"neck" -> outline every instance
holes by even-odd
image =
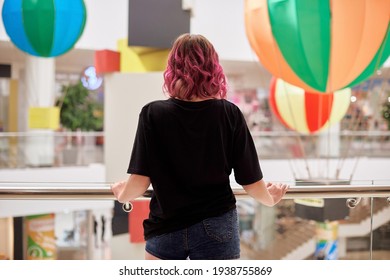
[[[192,99],[185,99],[177,98],[177,97],[174,99],[178,99],[183,101],[194,102],[198,102],[212,99],[216,99],[212,97],[204,98],[196,97]]]

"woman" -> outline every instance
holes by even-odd
[[[167,68],[164,74],[164,89],[170,97],[168,100],[152,102],[144,106],[140,114],[136,136],[128,169],[130,175],[126,181],[115,183],[111,188],[118,201],[123,203],[141,196],[152,183],[154,189],[150,204],[150,216],[143,222],[146,244],[145,259],[236,259],[240,257],[240,249],[236,201],[229,183],[229,176],[233,169],[236,182],[240,184],[249,195],[265,205],[272,206],[279,202],[288,189],[287,185],[264,182],[253,141],[241,112],[235,105],[225,100],[227,89],[226,80],[216,52],[212,44],[204,36],[185,34],[177,38],[169,55]]]

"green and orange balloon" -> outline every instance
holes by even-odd
[[[313,92],[330,92],[347,87],[353,86],[363,81],[376,72],[389,56],[390,52],[389,24],[390,0],[339,0],[335,1],[327,0],[245,0],[245,22],[247,37],[252,48],[265,68],[275,76],[284,80],[289,83]]]

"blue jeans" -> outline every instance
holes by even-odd
[[[220,216],[208,218],[187,228],[173,232],[150,238],[146,242],[145,250],[152,255],[160,259],[173,260],[183,260],[187,259],[198,260],[209,260],[213,259],[217,260],[238,259],[240,256],[240,243],[237,210],[233,209]]]

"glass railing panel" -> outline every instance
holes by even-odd
[[[345,130],[338,132],[331,132],[325,131],[320,133],[307,135],[286,131],[271,131],[251,132],[260,158],[265,159],[298,159],[338,158],[371,157],[377,157],[381,158],[390,156],[390,131],[350,131]]]
[[[390,181],[352,181],[349,185],[342,181],[323,184],[289,182],[291,188],[284,199],[274,207],[268,207],[261,205],[246,195],[241,188],[234,187],[232,191],[236,194],[239,219],[242,255],[242,259],[308,259],[312,260],[333,259],[345,259],[349,260],[358,259],[390,259],[388,246],[389,240],[388,231],[390,218],[388,198],[390,194]],[[108,183],[15,183],[0,182],[0,200],[33,200],[48,199],[52,201],[57,200],[114,200]],[[72,241],[72,231],[65,236],[59,235],[62,243],[60,247],[66,250],[67,245],[72,250],[83,242]],[[90,237],[94,234],[93,218],[90,213],[88,220]],[[63,216],[60,220],[67,219],[72,216]],[[95,246],[89,241],[89,248]],[[150,196],[150,191],[145,199]]]
[[[61,260],[84,260],[88,259],[88,245],[90,237],[88,229],[89,223],[88,219],[89,211],[73,211],[71,212],[59,212],[55,214],[55,234],[56,238],[55,242],[56,246],[56,259]],[[95,244],[93,244],[96,248],[97,238],[93,238]],[[96,234],[95,229],[92,233]]]
[[[272,208],[261,205],[250,198],[242,199],[237,202],[239,215],[242,250],[242,259],[312,259],[316,260],[327,259],[371,259],[371,197],[358,198],[351,195],[350,199],[346,198],[323,198],[314,196],[293,199],[284,199],[279,204]],[[372,181],[355,181],[350,183],[351,187],[355,186],[370,185]],[[297,182],[300,187],[315,186],[314,182]],[[330,181],[327,186],[347,185],[342,181]],[[324,181],[318,187],[324,187]]]
[[[390,260],[390,196],[387,197],[373,198],[373,213],[372,225],[373,229],[372,236],[372,259],[377,260]],[[390,185],[390,180],[374,180],[373,183],[375,185]]]
[[[104,163],[104,132],[64,132],[42,131],[36,132],[0,133],[0,169],[19,168],[77,166],[83,166],[95,163]]]
[[[372,260],[390,260],[390,204],[388,198],[373,198],[373,216],[372,225],[373,229],[372,236]]]
[[[355,208],[351,209],[346,206],[346,199],[330,198],[326,199],[312,198],[305,198],[293,200],[284,200],[273,208],[251,203],[247,200],[239,202],[239,206],[241,233],[242,259],[292,259],[296,260],[307,259],[321,260],[326,259],[370,259],[370,213],[369,200],[367,205],[365,200],[358,204]],[[243,206],[254,205],[251,211],[243,212]]]
[[[107,183],[83,182],[78,183],[74,182],[0,182],[0,229],[2,220],[9,221],[5,228],[11,233],[5,236],[0,233],[0,257],[12,259],[39,259],[72,260],[107,259],[103,252],[108,245],[101,242],[106,241],[111,226],[112,206],[113,196]],[[103,226],[107,230],[104,236],[103,232]],[[103,225],[102,216],[106,219]]]

